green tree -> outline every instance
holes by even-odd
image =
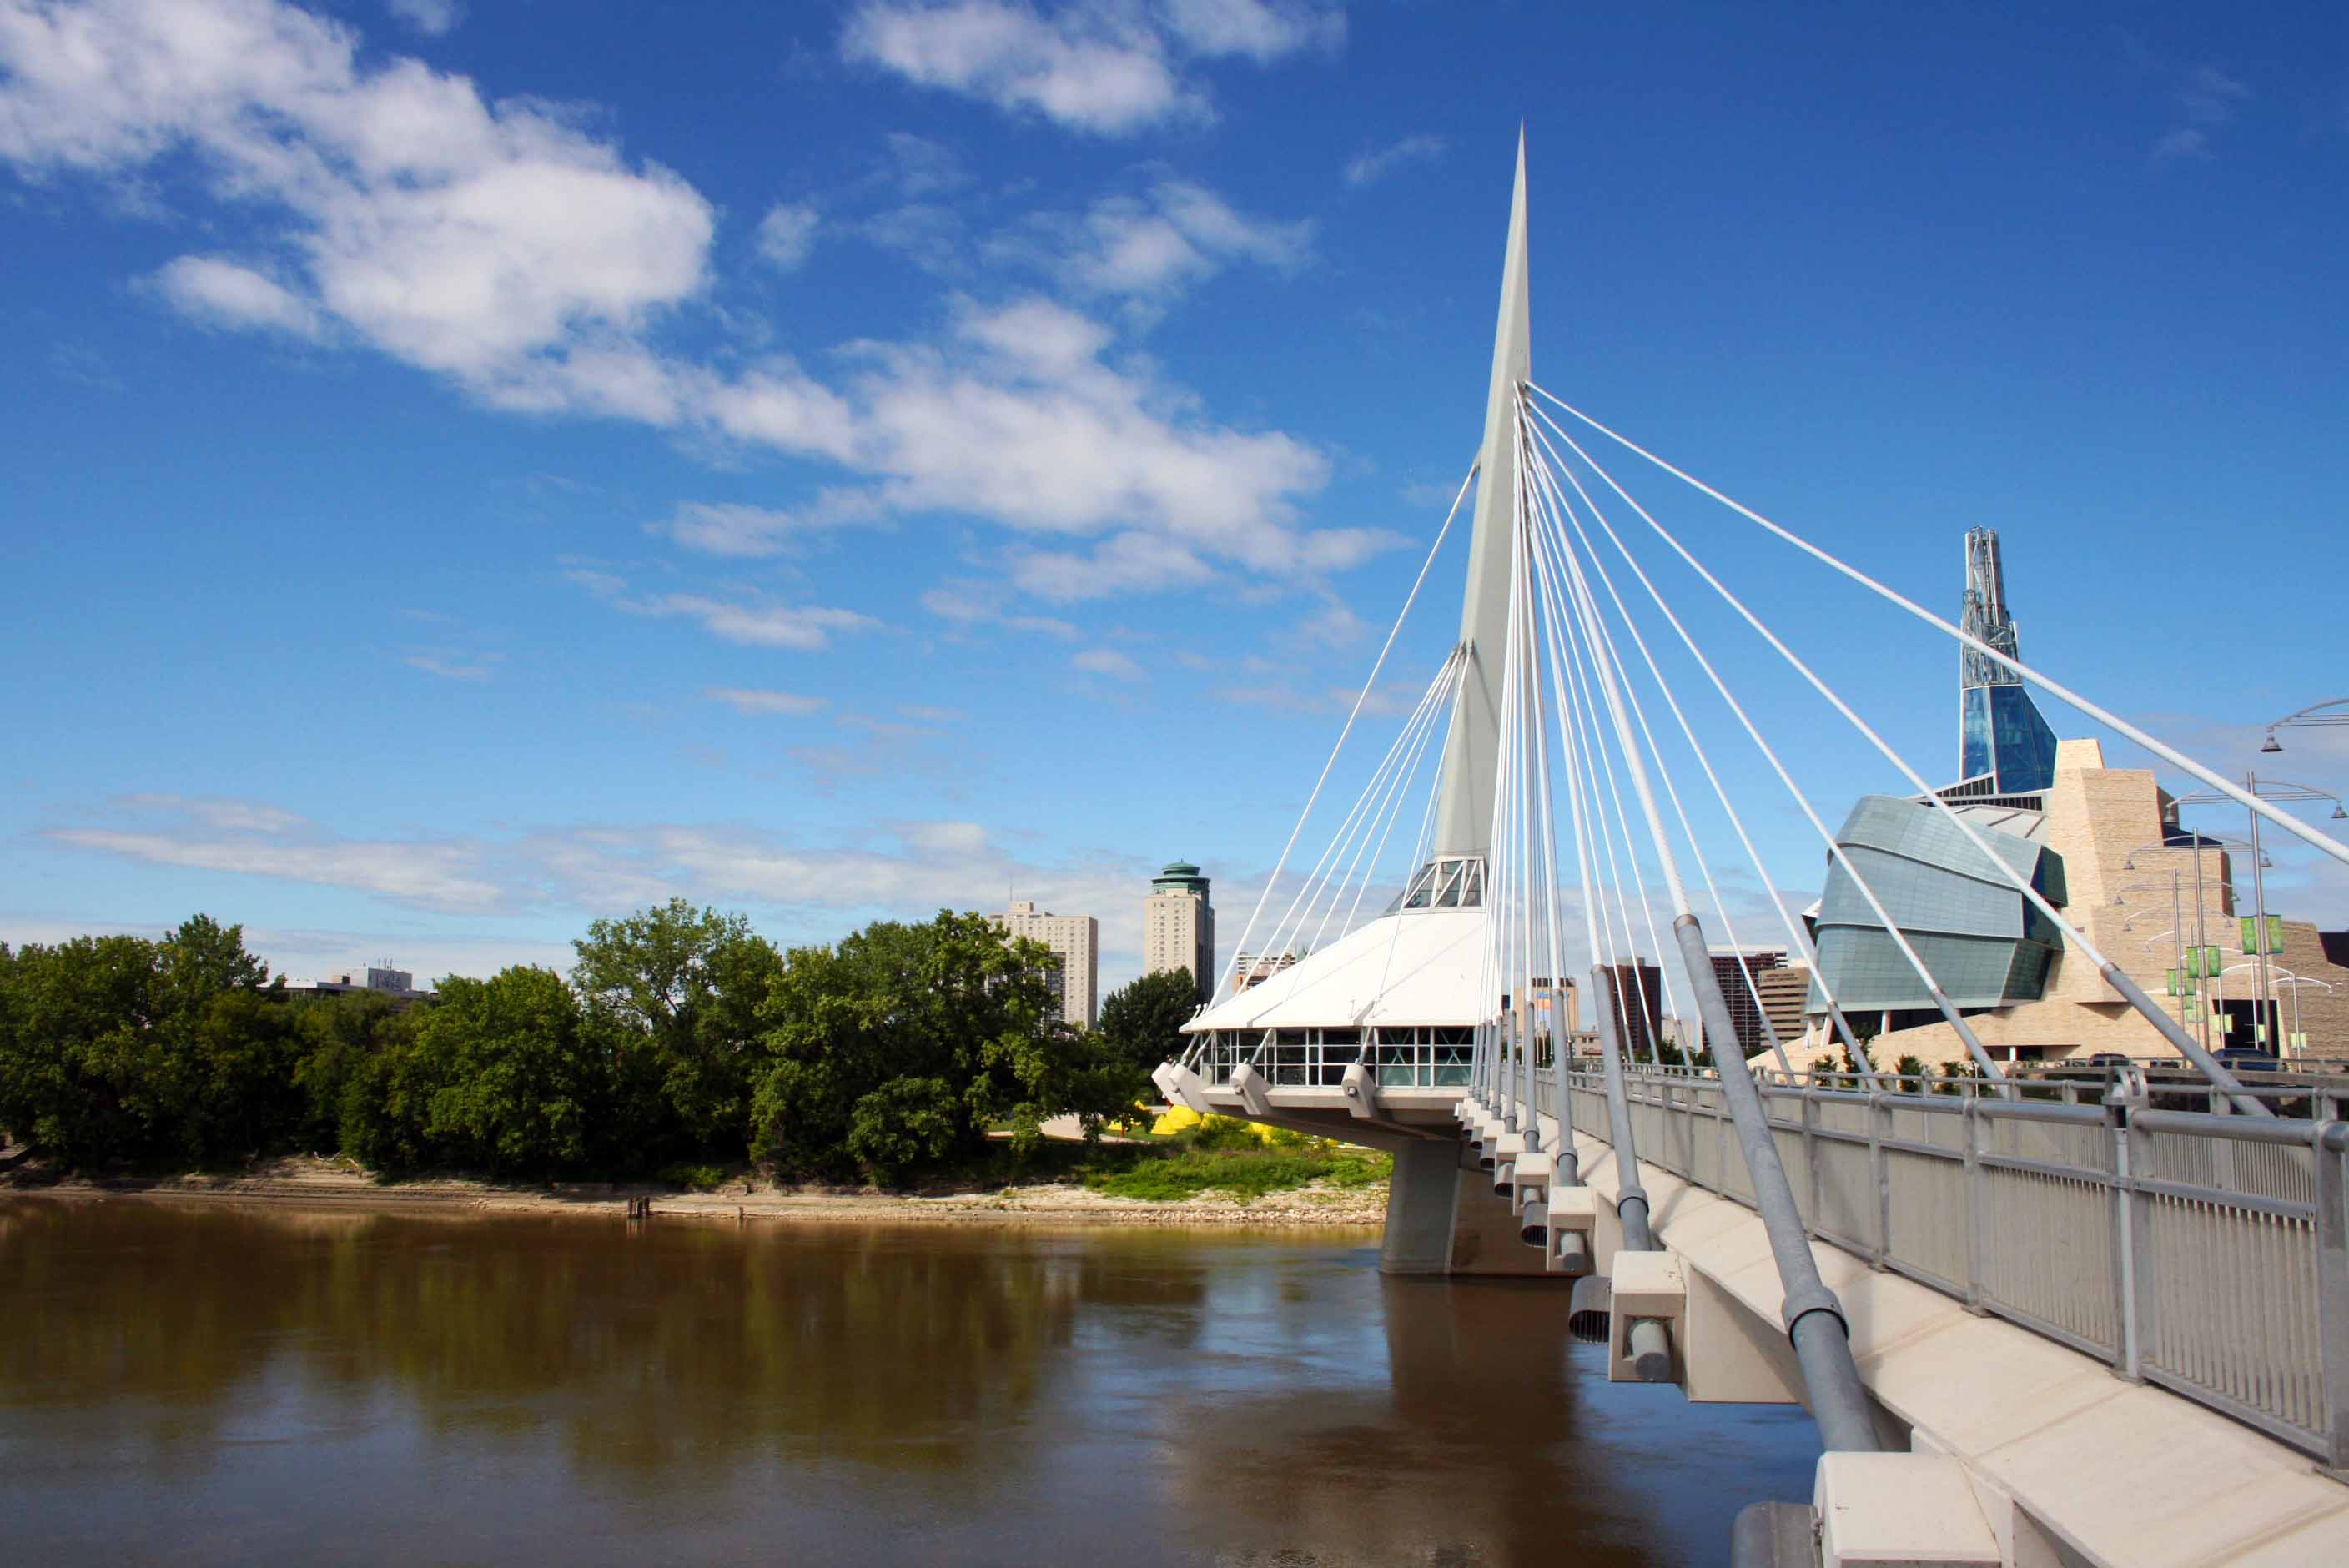
[[[579,1164],[588,1153],[591,1129],[608,1104],[609,1060],[576,996],[554,971],[514,965],[484,981],[450,976],[440,982],[439,1000],[419,1028],[413,1050],[395,1068],[393,1084],[408,1118],[429,1083],[428,1119],[423,1131],[440,1157],[500,1172],[548,1172]]]
[[[280,988],[269,988],[266,966],[243,948],[241,930],[198,914],[155,943],[130,936],[82,937],[51,946],[31,945],[12,956],[0,978],[6,994],[0,1030],[0,1121],[43,1153],[78,1166],[119,1160],[195,1160],[265,1149],[287,1131],[292,1064]]]
[[[772,945],[751,931],[745,916],[695,909],[680,898],[618,920],[598,920],[574,946],[577,955],[572,981],[589,1008],[614,1026],[605,1032],[616,1046],[616,1082],[622,1126],[611,1130],[647,1154],[657,1144],[662,1153],[699,1152],[724,1146],[740,1150],[747,1130],[751,1076],[761,1055],[759,1011],[783,964]]]
[[[299,1059],[292,1079],[303,1100],[292,1138],[295,1147],[316,1151],[344,1149],[343,1123],[346,1097],[373,1057],[412,1036],[419,1015],[378,992],[361,991],[297,1000],[292,1011]]]
[[[1016,1150],[1033,1148],[1044,1119],[1073,1110],[1092,1129],[1132,1105],[1136,1079],[1132,1068],[1110,1062],[1100,1036],[1069,1029],[1058,1017],[1047,975],[1056,960],[1040,943],[1009,939],[986,917],[943,911],[926,924],[879,922],[830,947],[798,948],[787,954],[764,1006],[766,1064],[752,1096],[753,1155],[791,1170],[843,1172],[854,1168],[882,1181],[976,1154],[993,1123],[1009,1122]]]
[[[146,1058],[151,1044],[147,1029],[154,976],[153,943],[132,936],[82,936],[57,944],[28,944],[16,954],[6,973],[10,1027],[0,1037],[0,1122],[39,1152],[75,1166],[99,1162],[145,1147],[151,1108],[139,1103],[141,1078],[159,1064]]]
[[[1182,970],[1161,970],[1140,977],[1110,993],[1102,1003],[1098,1026],[1113,1057],[1147,1074],[1163,1062],[1180,1054],[1185,1044],[1180,1029],[1198,1010],[1197,985],[1190,974]]]

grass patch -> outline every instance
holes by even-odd
[[[1118,1150],[1121,1160],[1099,1162],[1081,1174],[1087,1188],[1110,1195],[1141,1202],[1182,1202],[1212,1191],[1228,1192],[1246,1201],[1319,1182],[1334,1188],[1361,1191],[1389,1179],[1392,1157],[1349,1145],[1283,1132],[1264,1142],[1244,1130],[1235,1138],[1232,1129],[1211,1122],[1192,1132],[1157,1146]]]
[[[1351,1145],[1279,1130],[1260,1137],[1258,1130],[1235,1119],[1211,1118],[1195,1126],[1143,1142],[1048,1140],[1020,1158],[1001,1140],[947,1170],[932,1172],[916,1185],[926,1191],[974,1191],[1057,1182],[1077,1182],[1095,1191],[1134,1202],[1181,1202],[1218,1191],[1247,1200],[1318,1182],[1332,1188],[1358,1191],[1385,1182],[1392,1171],[1392,1157]]]
[[[663,1182],[698,1191],[714,1191],[727,1180],[727,1173],[716,1166],[680,1161],[665,1167],[657,1172],[656,1179]]]

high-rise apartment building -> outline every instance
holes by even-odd
[[[1098,923],[1094,916],[1040,913],[1032,901],[1016,901],[1002,913],[992,917],[1009,936],[1030,938],[1044,944],[1061,961],[1048,978],[1065,1021],[1077,1027],[1091,1027],[1095,1021],[1098,995]]]
[[[1195,864],[1179,861],[1167,864],[1153,882],[1152,892],[1145,901],[1144,974],[1180,969],[1191,975],[1203,1003],[1212,995],[1216,985],[1216,952],[1213,909],[1209,901],[1209,881]]]
[[[1627,1057],[1647,1058],[1662,1023],[1661,972],[1657,965],[1640,958],[1607,965],[1609,994],[1614,1006],[1619,1039]]]
[[[1810,977],[1807,966],[1788,965],[1786,953],[1781,949],[1715,950],[1709,956],[1728,1008],[1741,1054],[1749,1058],[1769,1048],[1771,1030],[1790,1052],[1802,1038],[1805,1024],[1804,1010]],[[1708,1032],[1702,1038],[1705,1049],[1716,1048]],[[1752,975],[1751,987],[1741,967]]]

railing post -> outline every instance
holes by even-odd
[[[1966,1250],[1965,1303],[1969,1311],[1978,1315],[1983,1313],[1983,1265],[1987,1252],[1987,1196],[1983,1189],[1983,1174],[1979,1159],[1980,1119],[1978,1097],[1970,1091],[1963,1094],[1961,1117]]]
[[[1875,1243],[1871,1253],[1871,1266],[1879,1271],[1885,1269],[1890,1252],[1890,1207],[1889,1176],[1889,1156],[1884,1146],[1891,1133],[1892,1109],[1881,1089],[1870,1088],[1868,1109],[1868,1144],[1871,1173],[1876,1192],[1877,1222]]]
[[[2349,1470],[2349,1123],[2335,1121],[2324,1126],[2311,1141],[2316,1179],[2317,1256],[2321,1382],[2324,1405],[2326,1463],[2337,1474]]]
[[[2142,1369],[2159,1335],[2159,1296],[2157,1285],[2161,1263],[2154,1235],[2155,1205],[2142,1185],[2155,1177],[2157,1169],[2152,1133],[2142,1128],[2132,1113],[2124,1135],[2127,1194],[2127,1270],[2133,1294],[2127,1320],[2127,1362],[2121,1368],[2124,1377],[2142,1382]]]
[[[1819,1208],[1819,1162],[1816,1157],[1815,1126],[1816,1114],[1816,1086],[1806,1089],[1801,1100],[1801,1134],[1806,1170],[1806,1202],[1804,1206],[1803,1219],[1806,1236],[1816,1240]]]
[[[2140,1199],[2137,1187],[2141,1161],[2137,1141],[2145,1136],[2133,1129],[2133,1113],[2148,1104],[2142,1076],[2128,1068],[2104,1098],[2114,1162],[2112,1215],[2117,1336],[2115,1369],[2130,1382],[2142,1382],[2144,1328],[2152,1305],[2149,1206]]]

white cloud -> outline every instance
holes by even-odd
[[[1006,591],[996,585],[967,582],[941,585],[924,592],[918,603],[927,614],[963,628],[989,624],[1073,642],[1081,634],[1071,623],[1054,617],[1009,614],[1005,607]]]
[[[1447,140],[1440,136],[1423,134],[1407,137],[1384,148],[1367,150],[1349,161],[1343,171],[1344,182],[1350,187],[1359,189],[1370,186],[1403,165],[1439,160],[1447,149]]]
[[[1071,660],[1072,666],[1080,671],[1104,676],[1124,681],[1143,680],[1145,673],[1141,665],[1129,655],[1117,649],[1096,647],[1079,652]]]
[[[2179,127],[2166,133],[2154,144],[2153,156],[2157,161],[2182,158],[2206,161],[2211,158],[2209,132],[2200,127]]]
[[[2182,122],[2165,132],[2156,142],[2151,157],[2158,162],[2182,159],[2209,162],[2214,157],[2214,131],[2232,119],[2238,108],[2253,97],[2248,86],[2213,67],[2204,65],[2185,69],[2174,77],[2173,102]]]
[[[1165,534],[1254,565],[1290,561],[1299,548],[1290,497],[1319,488],[1328,477],[1328,459],[1284,433],[1248,433],[1180,420],[1168,407],[1169,391],[1139,373],[1112,372],[1093,356],[1107,335],[1083,316],[1045,301],[1031,300],[994,310],[967,312],[957,335],[962,353],[907,347],[879,350],[851,389],[859,412],[858,463],[885,477],[883,491],[896,510],[968,512],[1034,531],[1084,534],[1116,527]]]
[[[962,269],[966,223],[960,211],[941,201],[908,202],[866,218],[857,227],[857,232],[868,242],[900,254],[925,270],[943,275],[954,274]]]
[[[403,655],[401,662],[408,666],[444,678],[477,682],[489,680],[494,671],[494,666],[502,660],[502,655],[496,653],[468,654],[446,649],[419,649]]]
[[[387,0],[387,7],[393,15],[423,34],[432,36],[443,36],[454,29],[463,18],[464,7],[455,0]]]
[[[358,890],[407,903],[444,909],[485,909],[502,901],[502,890],[480,872],[478,851],[451,841],[338,840],[316,833],[297,815],[261,802],[199,800],[152,795],[129,797],[118,804],[145,815],[174,819],[131,827],[61,829],[46,835],[52,841],[154,865],[243,874]]]
[[[1111,365],[1112,331],[1086,315],[1040,298],[983,307],[963,301],[939,341],[852,345],[830,385],[780,356],[724,371],[657,352],[646,339],[660,317],[700,291],[716,212],[674,173],[629,160],[566,116],[529,101],[486,101],[472,82],[401,57],[363,64],[349,29],[274,0],[219,0],[203,7],[135,0],[42,5],[0,0],[0,159],[32,180],[80,170],[120,179],[166,157],[192,153],[226,201],[277,214],[277,253],[264,257],[181,256],[158,275],[159,292],[201,319],[362,344],[449,377],[491,406],[520,411],[617,418],[837,464],[857,480],[802,510],[682,508],[663,531],[701,549],[763,555],[810,528],[894,513],[977,517],[1029,533],[1115,537],[1092,563],[1040,552],[1025,572],[1061,598],[1084,597],[1083,577],[1134,566],[1150,537],[1159,573],[1129,572],[1135,585],[1193,583],[1228,561],[1268,582],[1333,569],[1378,545],[1374,535],[1304,530],[1295,506],[1328,480],[1329,459],[1285,432],[1233,428],[1201,417],[1196,397],[1143,363]],[[1164,181],[1134,211],[1108,211],[1086,263],[1101,290],[1161,290],[1238,258],[1292,267],[1309,258],[1309,231],[1245,215],[1200,186]],[[1053,12],[977,3],[956,6],[864,5],[851,26],[895,16],[995,14],[1012,32],[1132,28],[1187,57],[1261,52],[1325,11],[1299,7],[1199,7],[1181,16],[1123,5]],[[694,614],[723,635],[787,646],[818,645],[825,627],[789,612],[681,600],[653,602],[648,614]],[[955,160],[913,137],[891,144],[905,188],[952,180]],[[1154,251],[1144,232],[1174,235],[1179,246]]]
[[[783,202],[771,207],[759,223],[755,238],[761,259],[780,270],[790,271],[803,263],[812,249],[821,220],[817,209],[812,204]]]
[[[901,717],[918,723],[945,724],[968,722],[969,715],[962,709],[927,705],[900,705],[897,710]]]
[[[888,158],[887,178],[903,198],[910,201],[934,194],[959,190],[971,182],[971,176],[960,152],[949,145],[905,131],[889,132],[884,139]]]
[[[203,324],[223,327],[274,330],[310,340],[321,335],[320,314],[311,304],[258,271],[222,258],[189,255],[176,258],[155,273],[154,284],[167,301],[182,314]]]
[[[161,793],[141,793],[120,797],[115,804],[130,810],[171,812],[193,818],[206,825],[224,831],[281,833],[307,827],[305,818],[264,802],[236,799],[191,798]]]
[[[264,803],[129,798],[116,804],[174,820],[50,832],[51,842],[142,862],[344,888],[430,910],[481,914],[551,907],[609,916],[681,894],[693,902],[753,909],[766,931],[783,942],[833,942],[852,923],[876,918],[926,919],[941,908],[998,910],[1009,885],[1048,908],[1101,918],[1104,979],[1140,971],[1141,898],[1155,862],[1097,854],[1038,860],[1011,851],[978,823],[949,820],[883,822],[828,842],[799,842],[751,829],[701,824],[639,823],[584,825],[533,831],[497,844],[463,839],[339,840],[318,834],[297,816]],[[409,934],[356,942],[344,934],[247,932],[259,950],[287,947],[321,973],[324,958],[392,952],[420,975],[478,971],[481,963],[431,957],[454,937],[420,937]],[[98,921],[68,926],[0,914],[0,930],[13,941],[56,941],[89,929],[120,929]],[[551,961],[537,949],[486,964]],[[883,750],[887,766],[902,766],[902,751]],[[485,937],[483,952],[504,946]]]
[[[874,628],[880,624],[864,614],[843,609],[815,606],[791,606],[723,601],[688,593],[673,593],[640,601],[623,602],[622,608],[652,617],[688,616],[698,622],[709,633],[724,640],[749,645],[783,647],[811,651],[827,647],[832,633]]]
[[[13,0],[0,15],[0,157],[36,180],[60,170],[121,175],[181,149],[198,156],[222,200],[276,211],[283,218],[284,259],[302,291],[216,258],[183,257],[160,277],[167,296],[208,316],[293,330],[312,312],[404,360],[450,375],[492,396],[508,380],[530,382],[602,335],[624,334],[699,291],[715,215],[709,204],[676,175],[651,164],[635,167],[558,114],[531,103],[485,101],[471,81],[402,57],[363,67],[351,30],[275,0],[218,0],[202,7],[141,0],[38,6]]]
[[[723,703],[743,715],[804,717],[814,715],[828,706],[829,698],[797,695],[774,690],[727,687],[709,687],[702,692],[704,698]]]
[[[1021,0],[859,0],[843,28],[840,49],[846,59],[892,71],[918,86],[961,93],[1013,112],[1036,113],[1068,128],[1101,135],[1125,135],[1153,124],[1212,118],[1207,91],[1183,70],[1189,60],[1243,56],[1262,66],[1304,49],[1335,47],[1345,36],[1341,10],[1288,0],[1168,0],[1151,7],[1123,0],[1074,0],[1041,11]]]
[[[1009,562],[1013,581],[1023,590],[1038,597],[1063,603],[1136,592],[1162,591],[1206,582],[1214,571],[1183,544],[1156,535],[1131,532],[1113,536],[1087,555],[1036,551],[1017,552]]]
[[[1287,55],[1308,48],[1336,49],[1347,36],[1342,9],[1287,0],[1164,0],[1166,25],[1190,49],[1204,56],[1237,55],[1267,65]]]
[[[779,510],[740,503],[681,502],[667,521],[649,526],[649,531],[663,534],[689,548],[721,556],[756,559],[783,553],[796,538],[876,520],[883,510],[880,499],[870,491],[836,489],[821,493],[812,504],[796,510]]]
[[[1092,295],[1165,296],[1236,262],[1253,261],[1292,273],[1311,261],[1313,224],[1309,221],[1280,222],[1245,215],[1211,190],[1195,182],[1169,180],[1159,182],[1145,199],[1113,197],[1097,203],[1081,218],[1046,213],[1031,221],[1052,271],[1073,288]],[[996,253],[1016,255],[1040,248],[1017,236],[996,243]]]

